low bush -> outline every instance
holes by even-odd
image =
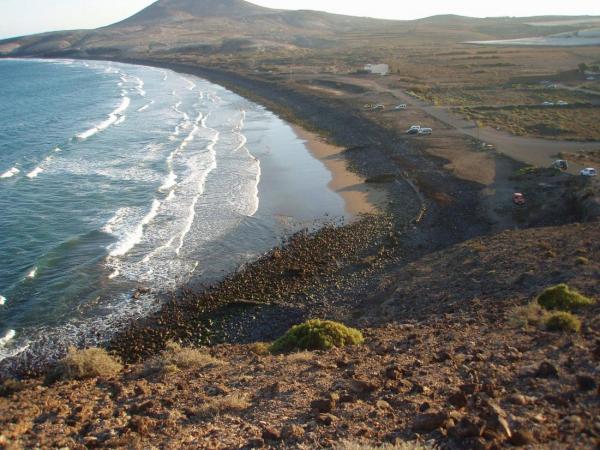
[[[219,365],[219,361],[200,349],[189,347],[183,347],[174,342],[170,341],[166,345],[165,349],[158,355],[145,362],[144,369],[144,375],[161,374],[173,373],[178,371],[193,368],[201,368],[213,365]]]
[[[575,264],[579,266],[584,265],[589,265],[590,262],[588,258],[581,256],[580,256],[576,258],[575,263]]]
[[[578,292],[569,288],[566,284],[561,284],[548,288],[537,298],[537,302],[543,307],[548,310],[552,310],[571,311],[577,308],[591,305],[595,302],[591,299],[582,295]]]
[[[347,327],[340,323],[315,319],[292,327],[288,332],[272,344],[270,351],[276,353],[310,350],[325,350],[335,347],[341,347],[349,345],[358,345],[363,343],[364,339],[360,331],[352,328]]]
[[[8,397],[25,389],[26,387],[25,383],[17,380],[12,379],[8,379],[1,384],[0,385],[0,397]]]
[[[206,403],[202,404],[195,412],[193,418],[197,420],[202,420],[211,418],[223,414],[234,414],[249,408],[251,405],[246,396],[239,394],[233,394],[223,397],[210,398]]]
[[[380,446],[375,446],[354,441],[342,441],[333,448],[336,450],[432,450],[435,448],[426,444],[422,444],[418,442],[401,442],[394,444],[384,444]]]
[[[261,342],[257,342],[250,345],[249,348],[252,353],[256,355],[263,356],[270,354],[269,350],[270,346],[270,344],[269,343]]]
[[[121,371],[123,367],[120,361],[105,350],[100,348],[90,348],[82,350],[78,350],[74,348],[70,348],[66,357],[59,361],[56,367],[48,375],[47,381],[70,380],[80,380],[99,377],[104,378],[114,377]]]
[[[518,306],[512,309],[509,314],[509,319],[512,325],[521,328],[529,326],[538,326],[544,323],[549,313],[539,304],[533,301],[525,306]]]
[[[560,311],[549,314],[545,322],[546,329],[549,331],[558,331],[575,332],[579,332],[581,328],[581,322],[578,317],[571,313],[562,311]]]

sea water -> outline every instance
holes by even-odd
[[[0,60],[0,360],[25,352],[36,358],[57,355],[68,345],[92,345],[107,338],[130,321],[159,308],[163,294],[193,281],[211,282],[267,251],[297,226],[328,216],[344,216],[344,204],[339,195],[326,189],[331,177],[320,161],[314,160],[289,126],[262,107],[206,80],[161,69],[106,62],[59,60]],[[151,291],[135,300],[130,294],[141,286]]]

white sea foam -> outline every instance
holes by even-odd
[[[233,131],[238,136],[239,140],[239,141],[238,145],[234,151],[238,151],[246,146],[247,142],[247,138],[246,137],[242,132],[243,129],[245,124],[246,112],[245,110],[241,110],[241,117],[239,123],[235,126]]]
[[[107,119],[99,124],[88,130],[84,132],[77,135],[77,139],[83,141],[108,128],[112,125],[119,121],[124,112],[127,110],[132,100],[128,97],[124,96],[119,106],[113,111],[109,114]]]
[[[58,152],[57,153],[62,151],[63,150],[59,147],[56,147],[54,150],[54,152]]]
[[[154,199],[151,209],[148,213],[136,227],[134,230],[124,236],[124,237],[112,247],[108,255],[112,257],[119,257],[125,255],[140,242],[143,236],[144,227],[151,223],[158,213],[161,203],[158,199]]]
[[[184,79],[188,84],[188,89],[191,91],[193,91],[196,87],[197,86],[195,82],[194,83],[191,79],[185,78]]]
[[[258,210],[260,202],[259,191],[258,187],[260,183],[262,172],[260,162],[255,156],[251,154],[249,150],[246,146],[247,142],[247,138],[242,132],[245,125],[246,111],[242,109],[240,119],[238,123],[234,128],[234,132],[238,137],[239,142],[238,146],[234,151],[236,152],[242,149],[246,151],[249,157],[255,162],[256,170],[255,182],[252,188],[252,201],[247,206],[246,210],[240,210],[241,213],[247,216],[253,216]]]
[[[115,269],[107,278],[111,280],[116,278],[120,275],[120,271],[117,269]]]
[[[0,179],[4,179],[13,177],[19,173],[20,173],[20,170],[18,168],[14,167],[13,167],[7,171],[1,175],[0,174]]]
[[[1,295],[0,296],[0,306],[6,305],[5,304],[7,300],[6,297],[5,297]]]
[[[29,272],[27,276],[28,279],[34,279],[37,275],[38,269],[37,267],[33,267]]]
[[[162,184],[159,189],[160,192],[166,192],[168,191],[177,184],[177,176],[171,168],[170,171]]]
[[[143,106],[136,111],[138,112],[142,112],[146,110],[152,105],[156,102],[153,99],[151,102]]]
[[[139,95],[143,97],[147,96],[146,95],[146,91],[144,89],[145,84],[143,80],[142,79],[138,77],[134,77],[134,81],[135,80],[137,84],[136,89]]]
[[[38,166],[26,175],[29,179],[31,179],[36,178],[39,174],[43,172],[43,168],[39,166]]]
[[[114,227],[118,225],[123,222],[127,215],[129,211],[127,208],[120,208],[115,214],[104,226],[102,229],[103,232],[110,234],[114,234]]]
[[[16,334],[15,330],[9,330],[5,335],[4,337],[0,338],[0,348],[2,348],[6,346],[16,335]]]
[[[194,139],[199,129],[199,123],[206,118],[200,112],[194,124],[192,129],[188,135],[176,149],[171,152],[167,158],[167,167],[169,171],[162,185],[159,189],[160,192],[166,192],[172,189],[176,184],[178,178],[177,174],[174,173],[173,162],[178,153],[182,152]]]
[[[209,173],[216,168],[216,156],[215,147],[219,140],[220,134],[218,131],[214,130],[215,134],[211,142],[207,147],[212,159],[209,167],[204,172],[199,183],[202,187],[197,195],[192,202],[189,209],[189,214],[179,239],[179,244],[175,251],[176,254],[179,255],[184,244],[185,238],[190,231],[195,219],[196,211],[196,206],[204,191],[204,187]],[[204,116],[201,122],[203,127],[206,127],[206,122],[207,116]]]

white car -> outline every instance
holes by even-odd
[[[401,104],[394,107],[394,110],[402,110],[407,108],[407,105],[405,104]]]
[[[546,101],[542,103],[542,106],[554,106],[554,103],[552,102]]]
[[[418,132],[418,135],[431,135],[433,130],[430,128],[420,128]]]
[[[580,171],[580,175],[582,176],[589,177],[593,177],[597,176],[597,170],[594,168],[585,168]]]
[[[569,103],[564,101],[558,101],[556,104],[560,106],[565,106],[569,105]]]

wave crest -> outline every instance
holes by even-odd
[[[14,167],[13,167],[1,175],[0,176],[1,179],[4,179],[13,177],[19,173],[20,173],[20,170],[18,168]]]

